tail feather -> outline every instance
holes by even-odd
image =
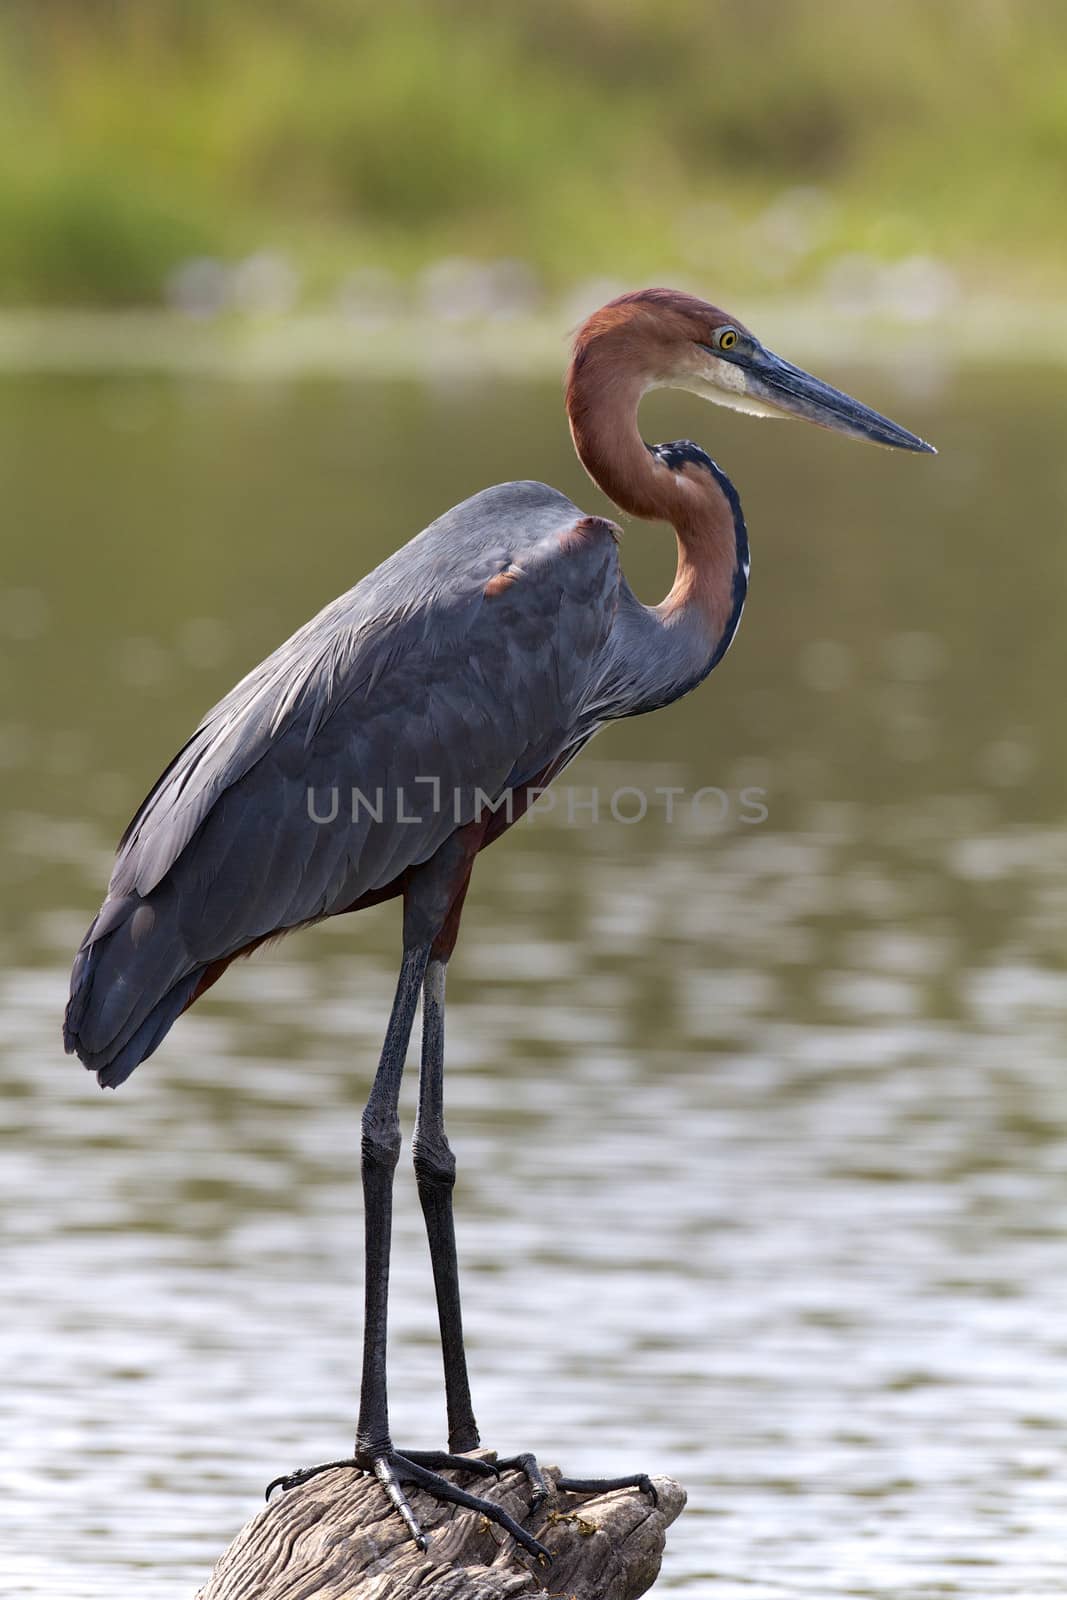
[[[135,894],[107,901],[85,938],[75,960],[63,1032],[66,1051],[77,1054],[88,1069],[94,1071],[101,1086],[117,1087],[153,1052],[190,999],[203,974],[203,964],[191,958],[180,935],[171,896],[164,890],[144,899]]]
[[[101,1087],[116,1088],[130,1076],[137,1066],[153,1053],[190,1000],[200,978],[200,972],[195,972],[177,984],[160,1000],[125,1044],[108,1058],[82,1058],[87,1066],[96,1072],[97,1080]]]

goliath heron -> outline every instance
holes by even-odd
[[[860,439],[914,451],[932,450],[920,438],[771,353],[742,323],[688,293],[653,288],[620,296],[588,318],[576,336],[565,399],[575,448],[589,476],[625,514],[674,526],[677,572],[667,598],[652,608],[638,602],[619,567],[619,529],[537,481],[489,487],[443,515],[278,648],[212,709],[151,790],[121,840],[106,899],[75,958],[64,1041],[108,1088],[120,1085],[233,960],[281,933],[397,896],[403,903],[402,959],[393,1007],[362,1125],[361,1169],[365,1204],[365,1310],[361,1395],[353,1465],[377,1475],[416,1541],[425,1543],[402,1486],[411,1483],[486,1514],[538,1556],[543,1547],[498,1507],[441,1477],[442,1468],[489,1474],[496,1469],[465,1454],[479,1445],[464,1356],[452,1205],[455,1165],[442,1121],[445,977],[475,859],[606,723],[663,707],[695,688],[722,659],[740,621],[749,572],[748,540],[737,492],[708,454],[689,441],[648,446],[638,433],[637,406],[648,389],[671,385],[753,414],[800,417]],[[449,1451],[399,1452],[390,1437],[386,1388],[386,1327],[393,1177],[400,1145],[397,1096],[420,992],[422,999],[422,1057],[413,1157],[432,1258],[444,1367]],[[651,1485],[641,1476],[612,1480],[560,1480],[574,1489]],[[536,1498],[546,1492],[535,1460],[522,1456]],[[276,1481],[287,1487],[324,1468],[310,1468]]]

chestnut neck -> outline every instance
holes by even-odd
[[[701,450],[688,444],[650,448],[642,439],[636,418],[642,394],[660,384],[620,342],[604,339],[577,348],[567,378],[566,405],[575,451],[592,480],[623,512],[644,520],[662,520],[674,527],[678,548],[676,575],[670,592],[654,611],[665,623],[683,616],[704,623],[713,641],[724,649],[737,622],[747,570],[747,541],[737,498],[727,480]]]

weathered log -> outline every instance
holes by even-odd
[[[376,1478],[340,1467],[279,1495],[244,1527],[218,1562],[197,1600],[460,1600],[509,1600],[518,1596],[550,1595],[560,1600],[635,1600],[655,1582],[662,1560],[666,1529],[685,1507],[685,1491],[673,1479],[656,1478],[657,1505],[637,1489],[587,1496],[560,1492],[531,1515],[530,1485],[522,1472],[508,1469],[497,1482],[467,1481],[471,1490],[498,1502],[553,1553],[551,1565],[540,1564],[518,1547],[512,1537],[476,1512],[441,1503],[422,1490],[410,1491],[412,1507],[429,1540],[425,1554],[414,1545]],[[554,1486],[559,1469],[547,1468],[544,1473]]]

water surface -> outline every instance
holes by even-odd
[[[532,1449],[579,1472],[642,1469],[681,1477],[692,1499],[671,1536],[661,1591],[700,1599],[1061,1595],[1067,1490],[1067,973],[1067,775],[1061,698],[1067,675],[1067,401],[1056,373],[940,378],[909,394],[880,372],[854,372],[847,385],[939,444],[938,460],[885,454],[792,425],[773,428],[659,395],[643,420],[649,437],[708,440],[743,494],[755,555],[749,606],[736,646],[710,682],[678,707],[606,732],[566,776],[579,797],[637,786],[655,797],[639,824],[562,809],[516,829],[480,862],[450,985],[448,1097],[473,1386],[486,1443]],[[100,898],[114,842],[139,798],[209,704],[293,627],[447,505],[495,479],[540,476],[602,510],[572,459],[555,385],[238,384],[127,379],[9,379],[0,384],[0,477],[5,533],[0,599],[2,1217],[5,1235],[0,1543],[7,1593],[79,1600],[188,1600],[276,1471],[343,1451],[354,1428],[360,1325],[358,1125],[396,974],[398,917],[390,906],[298,936],[228,974],[116,1097],[62,1055],[58,1032],[70,955]],[[442,1443],[443,1409],[428,1262],[409,1167],[399,1168],[391,1353],[394,1434],[410,1446]],[[627,571],[648,599],[670,582],[670,537],[634,524],[623,545]],[[689,797],[711,785],[727,800],[693,810]],[[765,821],[744,812],[742,790],[760,790]],[[660,789],[682,790],[669,821]]]

